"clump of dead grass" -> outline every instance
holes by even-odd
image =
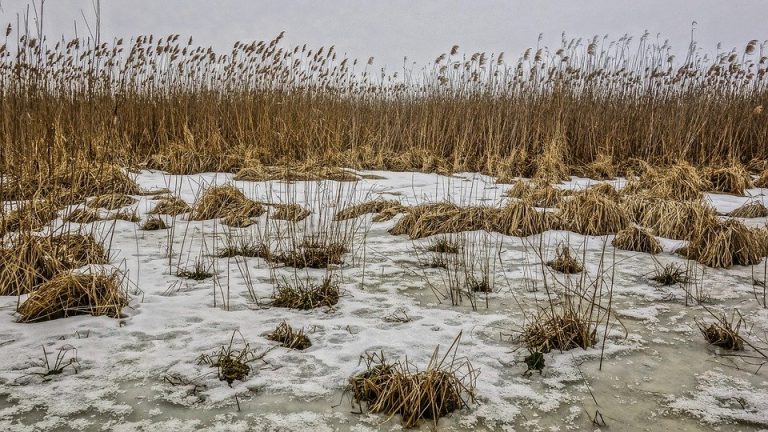
[[[114,210],[128,206],[137,203],[136,199],[124,194],[118,193],[111,193],[98,196],[88,201],[87,205],[92,208],[104,208],[110,210]]]
[[[278,284],[275,292],[272,298],[272,306],[304,310],[322,307],[331,307],[337,304],[340,297],[340,289],[338,284],[329,277],[325,277],[319,285],[309,280],[305,281],[296,280],[292,284],[284,280]]]
[[[268,339],[274,341],[279,342],[283,347],[291,349],[302,350],[308,348],[312,345],[310,340],[304,333],[304,329],[296,330],[289,325],[284,321],[278,325],[274,331],[267,336]]]
[[[520,199],[536,207],[549,208],[557,207],[562,201],[564,197],[571,195],[571,191],[554,187],[547,183],[531,183],[519,180],[504,194],[507,196]]]
[[[676,284],[686,284],[689,280],[688,271],[678,264],[673,262],[663,266],[657,264],[653,275],[649,278],[662,286],[668,286]]]
[[[287,181],[307,181],[330,180],[344,182],[356,181],[361,178],[354,173],[344,169],[315,164],[289,164],[278,166],[267,166],[258,164],[240,169],[235,175],[233,179],[237,181],[274,181],[278,180]]]
[[[297,222],[302,220],[308,217],[312,212],[297,204],[278,204],[274,206],[277,210],[274,214],[270,215],[272,219],[281,220],[285,220],[293,222]]]
[[[0,211],[0,238],[9,232],[26,231],[34,231],[42,228],[58,217],[58,207],[52,202],[48,200],[31,200],[30,202],[22,204],[16,209],[7,213]]]
[[[583,268],[582,264],[577,259],[572,256],[571,248],[566,244],[559,244],[556,249],[556,258],[547,262],[548,266],[555,270],[565,274],[572,274],[581,272]]]
[[[150,231],[159,230],[163,230],[168,229],[168,227],[163,219],[159,217],[150,217],[141,225],[140,229],[143,230]]]
[[[710,187],[709,182],[701,176],[696,168],[684,161],[679,161],[667,169],[655,169],[649,168],[640,179],[641,186],[647,189],[650,195],[654,197],[682,201],[697,200],[702,196],[702,192]]]
[[[426,250],[437,253],[443,253],[456,254],[460,251],[460,246],[457,242],[448,240],[450,239],[441,238],[432,241]]]
[[[740,330],[744,323],[741,317],[737,320],[732,317],[730,321],[724,313],[720,317],[715,316],[715,321],[707,325],[702,321],[696,320],[697,325],[705,339],[709,344],[729,350],[738,351],[743,350],[743,340],[740,334]]]
[[[220,222],[224,225],[233,228],[246,228],[256,223],[252,218],[244,214],[231,214],[224,217]]]
[[[98,211],[90,208],[76,208],[66,215],[63,219],[66,222],[84,224],[92,223],[101,220]]]
[[[754,183],[755,186],[761,188],[768,188],[768,169],[764,171],[763,171],[761,175],[759,177]]]
[[[445,356],[439,357],[436,348],[426,370],[420,371],[408,362],[388,362],[382,353],[367,353],[360,358],[365,364],[365,370],[351,377],[347,389],[351,394],[354,402],[374,413],[382,413],[389,416],[400,415],[403,427],[409,428],[417,426],[421,419],[431,420],[435,428],[439,419],[453,412],[470,406],[475,400],[475,381],[478,374],[467,360],[457,361],[455,353],[459,339],[458,337]]]
[[[597,236],[616,233],[630,225],[630,217],[620,203],[605,196],[587,190],[576,194],[569,200],[562,205],[561,219],[565,228],[581,234]]]
[[[530,320],[524,328],[519,340],[527,347],[530,352],[548,352],[552,350],[566,351],[576,348],[588,349],[596,343],[596,335],[597,327],[590,317],[588,307],[585,311],[568,300],[564,305],[556,307],[547,307],[541,308],[538,314]]]
[[[631,251],[655,254],[662,252],[662,248],[658,240],[654,237],[652,232],[647,229],[633,225],[618,232],[612,242],[613,246],[619,249]]]
[[[297,268],[327,268],[332,265],[340,265],[344,263],[343,256],[347,251],[347,247],[343,243],[330,241],[305,241],[287,250],[274,252],[270,252],[267,258],[270,261],[282,263],[287,266]]]
[[[24,235],[14,240],[10,247],[0,249],[0,295],[18,295],[31,292],[39,285],[51,279],[57,274],[92,264],[107,264],[109,255],[93,237],[79,234],[68,233],[54,236],[46,236]]]
[[[742,196],[747,188],[752,187],[752,180],[750,175],[742,164],[734,163],[729,166],[718,168],[708,168],[704,170],[704,176],[710,187],[709,188],[710,191],[730,194]]]
[[[768,208],[759,201],[752,201],[746,203],[728,214],[732,217],[747,218],[757,218],[768,217]]]
[[[616,177],[616,169],[612,155],[605,153],[599,153],[595,159],[584,167],[581,173],[586,177],[599,180],[608,180]]]
[[[551,213],[538,211],[526,202],[519,201],[510,203],[500,209],[496,209],[489,214],[494,218],[491,226],[485,229],[489,231],[494,230],[506,235],[511,235],[521,237],[525,237],[543,232],[556,227],[558,224],[558,219]]]
[[[721,268],[728,268],[734,265],[754,265],[760,262],[764,251],[764,247],[760,235],[737,220],[730,219],[724,221],[714,220],[696,228],[696,233],[685,251],[687,257],[710,267]]]
[[[105,315],[114,318],[118,318],[123,308],[127,306],[129,301],[127,290],[123,288],[121,280],[118,273],[110,273],[82,274],[66,272],[57,275],[31,292],[29,297],[18,307],[19,321],[28,323],[55,319],[84,314],[99,316]]]
[[[666,199],[650,201],[640,216],[638,223],[652,230],[661,237],[679,240],[690,240],[695,233],[695,227],[711,224],[717,221],[715,210],[710,206],[698,200],[694,201],[678,201]]]
[[[231,217],[257,217],[263,214],[266,210],[260,203],[247,199],[241,190],[231,185],[209,187],[195,204],[190,215],[190,220],[204,220]]]
[[[565,135],[558,131],[550,142],[544,147],[544,151],[535,159],[536,169],[533,178],[542,181],[553,184],[562,182],[570,179],[569,171],[568,167],[564,161],[565,141]]]
[[[399,213],[403,210],[403,206],[396,200],[389,200],[377,199],[348,207],[340,211],[335,215],[334,220],[338,221],[356,218],[365,214],[374,213],[381,214],[384,212],[395,212]]]
[[[235,331],[233,333],[228,346],[222,346],[218,351],[211,354],[202,354],[197,358],[197,363],[216,368],[219,381],[226,381],[230,388],[234,381],[244,381],[251,372],[251,366],[248,364],[264,356],[257,356],[252,349],[249,343],[244,342],[244,346],[238,349],[234,345],[235,335],[239,332]]]
[[[172,216],[176,216],[184,213],[188,213],[192,211],[192,209],[185,201],[178,197],[171,196],[162,198],[159,202],[150,212],[152,214],[164,214]]]

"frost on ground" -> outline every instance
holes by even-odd
[[[443,353],[460,332],[463,336],[457,353],[479,370],[476,404],[439,421],[442,430],[581,430],[591,427],[598,411],[614,430],[669,428],[694,431],[714,422],[726,431],[735,422],[741,430],[752,425],[768,426],[768,412],[763,378],[752,370],[718,366],[733,360],[714,356],[700,336],[693,317],[708,318],[701,306],[685,305],[680,287],[661,288],[647,279],[656,261],[686,263],[670,246],[681,242],[662,238],[665,252],[657,256],[617,250],[610,245],[611,237],[589,237],[559,230],[525,238],[476,231],[451,236],[473,245],[476,264],[490,263],[492,291],[452,305],[448,288],[455,274],[429,265],[429,238],[412,241],[387,232],[399,219],[373,223],[371,214],[343,222],[340,229],[351,236],[351,250],[331,273],[343,291],[337,305],[304,311],[268,306],[276,281],[325,277],[325,269],[300,269],[271,265],[258,257],[214,257],[231,241],[290,237],[289,222],[270,219],[268,212],[247,228],[231,228],[217,220],[191,221],[184,216],[161,216],[172,229],[146,232],[127,221],[99,221],[81,226],[112,248],[111,265],[126,273],[133,301],[120,319],[80,316],[32,324],[16,323],[17,297],[0,297],[0,430],[302,430],[400,430],[398,419],[356,412],[344,390],[350,376],[361,371],[360,355],[377,351],[424,368],[438,345]],[[211,185],[235,184],[250,199],[273,204],[297,203],[314,213],[299,225],[310,234],[317,233],[337,211],[352,204],[376,198],[395,199],[406,205],[448,200],[461,205],[498,205],[510,199],[502,195],[508,187],[480,174],[437,175],[412,173],[364,172],[376,176],[355,183],[319,182],[236,182],[227,174],[172,176],[156,171],[141,171],[136,180],[144,190],[167,188],[191,205]],[[557,291],[578,281],[579,275],[543,274],[541,262],[553,258],[556,245],[563,240],[575,247],[589,277],[599,274],[601,255],[611,267],[613,312],[609,320],[598,328],[596,347],[546,354],[543,372],[526,373],[526,350],[514,341],[528,318],[546,303],[548,286]],[[768,317],[755,302],[750,267],[705,271],[703,289],[722,311],[736,307],[759,328],[768,328]],[[247,344],[257,357],[246,379],[227,385],[200,356],[213,355],[232,340],[237,349]],[[303,328],[313,345],[302,351],[280,347],[265,336],[284,320],[295,328]],[[177,277],[178,270],[192,268],[199,260],[215,275],[199,281]],[[726,212],[751,198],[708,195],[714,206]],[[138,202],[130,207],[144,221],[156,203],[152,196],[136,196]],[[64,367],[59,375],[44,375],[59,354]],[[590,180],[576,179],[562,187],[587,188]],[[764,191],[757,189],[748,192],[756,197]]]

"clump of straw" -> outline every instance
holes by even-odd
[[[148,231],[161,230],[168,229],[168,227],[162,218],[158,217],[150,217],[142,224],[141,229]]]
[[[389,416],[400,415],[403,427],[409,428],[417,426],[421,419],[431,420],[435,428],[439,419],[455,411],[469,406],[475,402],[475,381],[478,374],[467,360],[457,360],[455,354],[460,336],[458,336],[444,357],[439,357],[436,348],[426,370],[420,371],[407,362],[387,362],[383,353],[367,353],[360,358],[365,364],[365,370],[351,377],[347,389],[351,394],[354,402],[374,413],[382,413]]]
[[[229,216],[240,217],[257,217],[263,214],[266,210],[260,203],[247,199],[241,190],[231,185],[217,186],[208,188],[196,203],[190,216],[190,220],[204,220],[220,218],[225,218]]]
[[[709,344],[729,350],[738,351],[743,349],[743,340],[739,333],[743,323],[743,319],[734,320],[733,317],[730,321],[724,313],[719,317],[714,317],[717,319],[708,325],[698,320],[696,322],[698,327],[706,340]]]
[[[664,199],[650,202],[640,216],[639,224],[651,229],[661,237],[680,240],[690,240],[695,232],[695,227],[711,224],[717,221],[715,210],[710,206],[700,201],[686,201],[682,202]]]
[[[311,213],[310,211],[297,204],[278,204],[274,207],[278,210],[270,217],[277,220],[285,220],[289,221],[296,222],[300,221],[308,217]]]
[[[79,274],[70,272],[65,272],[57,275],[52,279],[42,284],[18,307],[19,322],[32,322],[64,318],[75,315],[88,314],[95,316],[105,315],[114,318],[118,318],[122,310],[129,302],[129,297],[126,290],[122,286],[118,273]]]
[[[743,196],[746,189],[752,187],[752,183],[751,176],[741,164],[733,164],[727,167],[706,169],[704,174],[711,186],[710,189],[711,191]]]
[[[564,226],[568,229],[581,234],[597,236],[616,233],[629,226],[630,218],[626,211],[618,202],[588,190],[577,194],[570,200],[563,204],[561,216]]]
[[[152,214],[164,214],[172,216],[176,216],[180,214],[191,212],[192,208],[183,200],[178,197],[173,196],[162,198],[159,202],[150,212]]]
[[[729,213],[729,216],[743,218],[757,218],[768,217],[768,210],[762,202],[756,201],[751,201],[743,205]]]
[[[563,306],[542,308],[539,312],[524,328],[519,340],[527,347],[530,352],[541,352],[545,353],[553,350],[565,351],[576,348],[588,349],[596,343],[597,326],[590,317],[590,308],[588,307],[583,310],[568,300]]]
[[[348,207],[338,212],[335,216],[334,220],[340,221],[359,217],[365,214],[374,213],[391,212],[395,211],[399,212],[403,210],[403,206],[396,200],[389,200],[377,199]]]
[[[706,223],[696,229],[696,233],[685,251],[687,257],[710,267],[721,268],[728,268],[734,265],[754,265],[760,262],[765,248],[759,233],[749,228],[737,220],[726,220],[724,221],[715,221]]]
[[[662,252],[662,248],[659,242],[648,229],[636,226],[632,226],[618,232],[612,242],[613,246],[619,249],[631,251],[655,254]]]
[[[309,281],[295,281],[295,283],[289,283],[286,281],[279,283],[272,298],[272,305],[276,307],[281,307],[304,310],[322,307],[331,307],[337,304],[340,296],[340,290],[339,285],[327,276],[319,285]]]
[[[583,268],[582,264],[575,258],[571,254],[571,248],[565,244],[561,244],[557,246],[556,253],[556,258],[547,262],[548,266],[555,270],[565,274],[572,274],[581,272]]]
[[[297,330],[294,329],[284,321],[278,325],[274,331],[267,336],[268,339],[274,341],[279,342],[282,346],[290,349],[303,350],[311,346],[311,342],[305,334],[303,329]]]
[[[127,195],[119,193],[110,193],[108,194],[100,195],[88,201],[88,206],[92,208],[104,208],[109,210],[113,210],[128,206],[136,203],[137,201],[133,198]]]

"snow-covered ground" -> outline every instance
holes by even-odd
[[[140,231],[137,224],[123,221],[103,221],[85,226],[112,249],[111,263],[125,272],[133,296],[123,318],[81,316],[32,324],[16,323],[17,297],[0,297],[0,430],[243,430],[399,430],[399,421],[379,415],[357,414],[343,391],[349,377],[361,370],[360,355],[381,350],[391,359],[405,359],[424,368],[438,345],[444,350],[462,332],[458,353],[480,371],[477,381],[478,404],[440,420],[440,430],[595,430],[592,420],[598,410],[610,430],[751,430],[768,427],[768,384],[761,369],[738,358],[717,355],[703,340],[693,318],[710,319],[703,307],[685,304],[681,287],[659,288],[648,277],[657,263],[686,262],[672,251],[684,242],[662,239],[664,252],[656,256],[617,250],[610,245],[611,237],[587,237],[559,230],[524,239],[479,231],[452,236],[476,245],[475,259],[492,263],[494,291],[473,306],[467,301],[455,306],[442,295],[446,288],[445,270],[425,267],[427,238],[414,241],[387,233],[398,219],[374,224],[369,214],[340,224],[342,230],[354,236],[352,251],[345,256],[345,264],[331,272],[342,283],[343,295],[336,307],[302,311],[266,306],[274,288],[272,281],[284,276],[322,277],[327,271],[273,268],[261,258],[212,258],[233,237],[262,238],[286,234],[288,223],[261,216],[256,224],[244,229],[225,227],[217,221],[189,221],[183,216],[165,218],[172,230]],[[297,225],[310,232],[329,226],[328,218],[347,205],[380,197],[412,204],[449,200],[462,205],[497,205],[509,199],[502,196],[509,187],[479,174],[440,175],[365,171],[382,178],[349,183],[325,182],[234,182],[228,173],[175,176],[142,170],[136,180],[143,189],[168,188],[191,205],[207,185],[232,183],[253,199],[275,203],[298,203],[314,211],[311,218]],[[546,300],[539,256],[532,250],[543,244],[545,259],[552,259],[557,242],[567,240],[581,258],[584,252],[586,273],[596,278],[601,254],[606,254],[604,276],[612,278],[614,311],[607,329],[600,327],[597,348],[548,353],[543,374],[525,375],[524,350],[512,341],[530,315]],[[730,312],[738,307],[757,339],[768,331],[768,313],[756,300],[751,266],[722,270],[699,268],[712,310]],[[235,344],[249,343],[256,353],[268,352],[244,382],[236,381],[230,386],[216,378],[215,370],[196,362],[197,357],[228,344],[236,329]],[[313,345],[303,352],[284,349],[264,337],[282,321],[304,328]],[[707,195],[718,211],[729,212],[751,199],[767,201],[762,189],[751,189],[748,197]],[[216,277],[199,282],[178,278],[177,269],[192,266],[198,258],[212,264]],[[61,351],[67,361],[75,355],[78,366],[43,380],[44,351],[52,362]],[[134,207],[142,220],[156,203],[151,196],[138,196]],[[192,384],[175,386],[163,379],[170,376],[183,377]],[[591,180],[575,179],[563,187],[584,188]],[[547,277],[569,284],[568,276],[547,273]],[[765,225],[766,219],[751,219],[749,225]],[[763,263],[753,269],[762,275]]]

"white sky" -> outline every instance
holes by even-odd
[[[557,46],[564,30],[569,38],[609,34],[613,40],[626,33],[639,38],[645,30],[670,40],[678,52],[684,52],[690,39],[691,23],[696,20],[696,39],[705,52],[714,52],[719,41],[726,50],[736,47],[740,52],[748,40],[768,40],[768,0],[587,0],[583,1],[519,0],[500,1],[488,0],[445,1],[425,0],[310,0],[258,1],[238,0],[224,1],[202,0],[102,0],[102,40],[145,34],[160,36],[175,33],[194,37],[195,44],[212,45],[217,49],[226,50],[237,40],[246,41],[270,39],[281,31],[286,30],[285,44],[292,45],[307,43],[313,47],[335,45],[338,52],[362,59],[374,55],[377,64],[397,68],[403,65],[403,55],[422,66],[458,43],[464,52],[484,51],[495,52],[505,51],[508,58],[515,58],[528,47],[535,46],[539,33],[544,33],[544,45]],[[82,37],[86,32],[81,10],[93,25],[92,0],[48,0],[45,4],[44,26],[49,37],[72,36],[75,22]],[[28,0],[1,0],[0,25],[16,21],[16,14],[25,11]]]

